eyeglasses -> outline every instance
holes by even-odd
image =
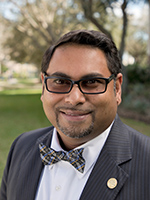
[[[115,78],[115,75],[113,74],[108,78],[99,77],[85,78],[81,79],[77,81],[74,81],[68,78],[61,77],[55,76],[47,76],[46,72],[44,75],[44,80],[46,87],[47,91],[48,91],[52,93],[62,94],[66,94],[70,92],[75,84],[77,84],[80,90],[83,94],[99,94],[103,93],[107,90],[107,86],[110,82],[111,80]]]

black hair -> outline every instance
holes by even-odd
[[[119,53],[114,42],[106,35],[98,31],[90,30],[92,31],[84,30],[76,30],[67,33],[60,38],[56,43],[48,48],[45,53],[43,57],[41,68],[41,70],[43,73],[47,71],[50,62],[53,54],[58,47],[63,45],[66,44],[70,44],[87,45],[92,47],[99,48],[105,55],[107,62],[108,68],[112,74],[116,75],[115,76],[122,71],[122,66],[120,58]]]

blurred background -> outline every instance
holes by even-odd
[[[40,101],[41,86],[40,75],[40,68],[42,57],[46,49],[51,45],[63,34],[71,30],[80,29],[91,29],[98,30],[106,34],[114,40],[120,53],[123,65],[124,80],[123,89],[123,99],[122,103],[119,107],[118,112],[124,122],[134,128],[146,135],[150,136],[150,0],[96,0],[42,0],[0,0],[0,181],[5,164],[8,152],[12,142],[17,136],[26,131],[50,125],[43,112],[42,105]]]

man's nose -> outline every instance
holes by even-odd
[[[70,92],[71,93],[66,94],[65,101],[65,102],[70,104],[73,105],[83,104],[86,100],[85,96],[80,90],[78,86],[78,85],[75,84]]]

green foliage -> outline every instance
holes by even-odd
[[[4,65],[2,63],[1,68],[1,73],[3,73],[7,71],[9,69]]]
[[[150,83],[150,68],[146,67],[148,68],[143,68],[138,65],[140,64],[135,64],[127,66],[127,74],[128,80],[130,84],[135,83],[133,84],[137,83],[141,83],[145,84],[148,83],[146,84]]]
[[[133,64],[135,65],[130,65],[126,67],[127,76],[128,82],[128,86],[127,91],[123,96],[123,101],[121,106],[125,108],[130,111],[132,110],[133,111],[137,113],[142,115],[149,116],[150,118],[150,68],[143,68],[138,65],[139,64]]]
[[[40,68],[42,56],[45,50],[51,45],[63,34],[70,30],[79,29],[97,29],[103,32],[112,37],[119,48],[122,46],[122,50],[124,50],[125,39],[126,33],[126,29],[127,23],[123,23],[122,20],[123,17],[116,16],[115,10],[119,8],[122,14],[126,12],[127,13],[128,4],[135,1],[134,0],[126,1],[122,1],[114,0],[116,1],[109,0],[105,1],[93,0],[76,0],[66,0],[68,1],[58,0],[52,1],[44,0],[38,1],[40,0],[29,1],[25,0],[21,1],[10,0],[12,7],[9,11],[14,16],[13,20],[9,19],[1,20],[5,26],[5,40],[3,43],[3,48],[8,50],[7,54],[8,53],[12,60],[22,63],[34,63],[39,68]]]
[[[129,84],[128,87],[128,92],[123,97],[122,107],[123,107],[130,111],[134,111],[135,113],[149,117],[150,117],[150,88],[149,83],[145,84],[141,83],[135,83],[133,84]]]
[[[7,33],[9,32],[6,39],[3,43],[3,47],[9,49],[9,54],[12,60],[22,63],[34,63],[39,69],[41,64],[42,56],[47,48],[51,45],[63,34],[69,30],[78,29],[85,29],[88,24],[83,18],[79,18],[79,14],[82,14],[77,4],[73,4],[69,1],[57,0],[53,2],[45,0],[35,0],[34,2],[22,1],[22,4],[17,0],[11,10],[12,11],[17,8],[18,12],[17,11],[15,20],[7,20],[7,25],[5,28]]]
[[[142,115],[149,115],[150,111],[149,106],[150,106],[150,102],[149,104],[148,100],[145,99],[140,97],[141,96],[134,95],[134,91],[133,94],[131,91],[128,95],[124,96],[122,104],[123,104],[123,107],[131,111],[131,110]]]

